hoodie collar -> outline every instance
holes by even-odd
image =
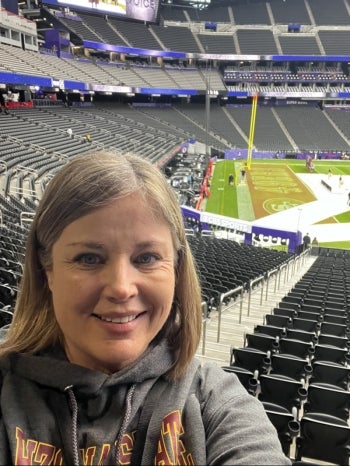
[[[169,349],[166,340],[159,342],[153,342],[138,360],[131,365],[111,375],[89,369],[73,364],[68,361],[62,348],[58,346],[44,351],[37,354],[32,354],[14,353],[10,354],[7,360],[8,369],[23,377],[45,386],[64,391],[67,386],[74,386],[81,394],[92,395],[107,387],[122,384],[137,384],[164,374],[170,369],[174,362],[173,357]]]

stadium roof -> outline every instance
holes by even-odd
[[[162,0],[161,4],[169,4],[181,6],[189,6],[197,8],[205,8],[209,6],[216,6],[233,5],[242,4],[251,5],[254,9],[254,4],[261,3],[266,3],[266,0]],[[282,3],[288,0],[281,0],[280,0]],[[289,0],[290,2],[294,0]]]

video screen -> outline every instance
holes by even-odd
[[[157,22],[158,9],[159,5],[159,0],[43,0],[42,4],[51,5],[58,7],[68,7],[79,10],[80,9],[87,12],[112,15],[148,22]]]

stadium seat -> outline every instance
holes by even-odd
[[[349,311],[342,309],[337,309],[326,307],[324,309],[324,313],[329,314],[327,315],[331,315],[340,316],[349,315]]]
[[[290,317],[271,314],[266,314],[265,317],[265,323],[268,325],[272,325],[277,327],[284,328],[291,327],[292,325],[292,320]]]
[[[350,368],[342,364],[335,363],[327,361],[318,361],[312,361],[312,374],[309,383],[315,383],[319,382],[323,383],[327,383],[338,386],[345,389],[348,389],[350,378]]]
[[[284,301],[283,300],[279,302],[278,305],[279,308],[294,309],[297,311],[300,309],[300,304],[298,303],[286,301]]]
[[[313,358],[316,362],[318,360],[334,362],[335,363],[344,364],[350,360],[349,354],[349,350],[346,348],[340,348],[335,346],[327,345],[316,344]]]
[[[286,303],[290,303],[296,305],[300,308],[300,307],[304,300],[304,296],[303,293],[290,292],[290,293],[282,298],[282,302]]]
[[[257,390],[258,382],[257,377],[257,373],[254,374],[253,372],[238,366],[222,366],[222,369],[226,372],[233,373],[237,376],[241,383],[246,389],[250,394],[255,395]]]
[[[298,315],[298,311],[294,309],[290,309],[284,308],[276,307],[273,309],[273,313],[274,315],[285,316],[291,318],[295,317]]]
[[[291,413],[293,412],[293,408],[299,410],[303,401],[307,398],[307,392],[304,383],[286,376],[278,374],[261,374],[259,377],[261,391],[258,398],[262,401],[274,403],[287,409]]]
[[[328,314],[326,311],[323,316],[323,318],[324,322],[337,323],[335,324],[345,325],[349,325],[350,321],[348,315],[343,315],[343,316],[331,314]]]
[[[334,335],[329,335],[321,333],[318,337],[318,343],[324,345],[328,345],[335,346],[341,348],[349,348],[350,346],[350,341],[348,338]]]
[[[280,406],[273,403],[262,401],[265,410],[270,420],[276,429],[278,434],[279,439],[283,450],[286,456],[290,456],[291,452],[291,445],[293,440],[298,434],[300,429],[300,425],[298,421],[293,414],[289,412],[286,408]]]
[[[278,343],[278,339],[271,336],[260,333],[245,333],[245,347],[255,348],[265,352],[270,351],[276,351],[279,345]]]
[[[307,379],[312,373],[312,367],[309,361],[305,358],[301,358],[293,355],[287,354],[272,354],[271,359],[271,367],[270,374],[279,374],[284,375],[296,380]]]
[[[344,421],[336,417],[330,415],[319,413],[308,413],[301,418],[300,425],[300,435],[296,440],[296,449],[295,458],[298,462],[304,458],[323,461],[321,462],[334,463],[338,465],[347,465],[349,460],[350,452],[350,426]]]
[[[317,322],[323,320],[323,315],[320,313],[316,313],[308,311],[302,309],[298,311],[298,315],[296,317],[304,319],[312,320]]]
[[[295,340],[290,338],[281,338],[279,341],[279,350],[280,354],[290,354],[305,359],[310,356],[313,352],[313,347],[312,343],[299,340]]]
[[[293,318],[292,325],[293,328],[309,332],[316,332],[318,331],[320,327],[320,323],[318,321],[312,320],[296,317],[297,318]]]
[[[308,393],[307,400],[303,406],[304,414],[310,412],[316,412],[328,414],[337,417],[346,421],[349,419],[350,399],[350,393],[349,391],[331,384],[321,383],[310,383],[308,387]]]
[[[256,370],[260,372],[267,372],[267,371],[271,364],[270,355],[266,352],[253,348],[236,348],[231,351],[231,358],[230,365],[244,368],[252,372]]]
[[[286,328],[286,333],[285,337],[287,338],[291,338],[291,339],[303,341],[303,342],[314,343],[318,341],[318,337],[317,337],[315,332],[309,332],[302,330],[292,328],[288,328],[287,330]]]
[[[269,335],[275,337],[279,337],[283,335],[285,335],[285,330],[280,327],[271,325],[256,325],[254,328],[254,333],[261,333]]]
[[[324,333],[326,334],[338,336],[345,337],[349,338],[350,334],[349,328],[347,325],[329,322],[322,322],[320,330],[320,333]]]

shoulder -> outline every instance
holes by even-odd
[[[198,368],[198,379],[197,396],[200,402],[202,421],[205,432],[207,457],[207,464],[235,465],[266,465],[271,464],[280,465],[285,464],[291,465],[290,461],[283,453],[274,427],[269,420],[262,404],[258,399],[248,393],[234,373],[227,373],[220,367],[211,363],[206,363]]]
[[[265,411],[260,401],[255,397],[251,395],[241,383],[235,374],[226,372],[220,367],[214,363],[206,363],[199,367],[197,372],[198,376],[196,383],[196,394],[200,404],[204,421],[208,421],[214,419],[220,420],[232,417],[239,416],[246,420],[250,419],[251,423],[258,416],[264,416]]]
[[[238,383],[240,383],[237,377],[234,373],[228,373],[221,367],[217,364],[213,362],[206,362],[198,365],[198,375],[205,380],[207,384],[211,385],[215,385],[218,380],[223,382],[228,380],[232,382],[233,379],[236,379]]]
[[[197,393],[201,402],[208,406],[212,404],[215,405],[219,402],[222,406],[227,402],[231,402],[234,398],[246,397],[248,394],[246,390],[240,382],[237,376],[233,373],[226,373],[223,368],[214,363],[209,362],[198,366],[197,373]]]

